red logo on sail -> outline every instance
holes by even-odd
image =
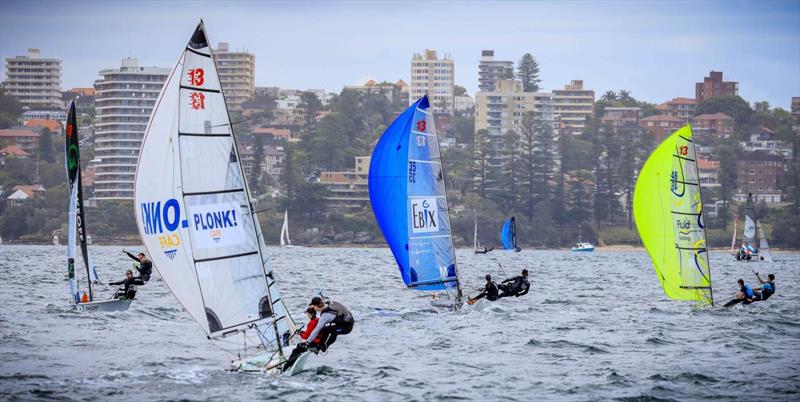
[[[189,69],[188,74],[190,85],[195,86],[202,86],[204,83],[204,69],[200,68]]]
[[[197,92],[192,92],[191,94],[190,92],[190,97],[191,105],[192,109],[197,110],[205,109],[205,96],[203,93]]]

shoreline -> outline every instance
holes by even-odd
[[[344,248],[357,249],[361,248],[368,249],[389,248],[384,244],[342,244],[293,245],[294,247],[303,248]],[[595,251],[607,252],[646,252],[644,246],[637,246],[620,244],[621,245],[595,246]],[[120,239],[111,241],[95,242],[91,246],[115,247],[113,246],[136,248],[143,248],[142,243],[135,241],[128,241]],[[3,243],[0,247],[5,246],[52,246],[52,243],[33,242],[23,241],[21,242]],[[531,247],[522,245],[523,250],[542,251],[570,251],[570,246],[546,248],[547,247]],[[730,253],[730,247],[713,247],[708,249],[715,253]],[[800,249],[794,248],[769,248],[773,252],[800,252]],[[456,250],[472,250],[471,246],[464,246],[462,247],[456,247]],[[267,244],[267,248],[280,248],[280,245]],[[67,246],[62,244],[57,247]]]

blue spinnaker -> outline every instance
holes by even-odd
[[[504,223],[501,230],[501,240],[504,250],[509,250],[514,248],[513,237],[511,231],[511,219],[507,219]]]
[[[449,213],[437,137],[433,117],[429,110],[428,98],[424,96],[405,111],[386,129],[376,146],[371,157],[369,175],[369,191],[372,208],[379,226],[394,256],[404,282],[407,286],[420,290],[441,290],[458,288],[458,278],[450,228]]]

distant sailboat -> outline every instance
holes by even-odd
[[[713,304],[713,295],[705,230],[703,220],[703,206],[700,191],[700,184],[691,127],[687,125],[665,139],[651,154],[640,171],[635,187],[633,205],[634,217],[639,234],[649,254],[658,277],[667,296],[673,299],[693,301],[702,304]]]
[[[288,222],[288,208],[285,212],[283,224],[281,229],[280,238],[280,245],[283,247],[292,247],[291,241],[289,237]]]
[[[224,98],[214,57],[201,20],[180,56],[157,100],[144,136],[135,178],[135,214],[140,236],[163,281],[210,341],[238,358],[232,367],[236,370],[278,372],[277,367],[286,361],[293,343],[297,342],[297,327],[286,307],[267,261],[263,237],[245,179],[236,140]],[[291,374],[300,371],[307,357],[307,353],[285,372]]]
[[[449,306],[459,306],[462,302],[462,293],[452,238],[443,169],[433,117],[426,94],[393,121],[380,138],[372,154],[369,175],[369,191],[372,208],[379,226],[394,256],[403,281],[408,288],[424,291],[443,291],[450,302]]]
[[[96,297],[92,285],[98,282],[96,270],[88,251],[86,223],[81,177],[81,169],[77,121],[74,100],[69,109],[65,133],[65,162],[69,193],[68,219],[67,236],[68,241],[67,250],[67,266],[69,287],[73,305],[78,310],[107,311],[122,311],[127,310],[131,303],[132,299],[122,300],[114,299],[95,301]],[[89,292],[80,289],[84,284],[78,281],[75,270],[76,243],[79,243],[86,275],[83,279]],[[58,242],[58,237],[54,235],[54,243]]]
[[[491,247],[491,248],[482,247],[478,239],[478,226],[477,213],[478,212],[474,211],[474,254],[485,254],[492,251],[495,248]]]
[[[504,250],[511,251],[520,252],[521,248],[517,245],[516,230],[515,217],[512,216],[505,221],[501,229],[501,242],[503,246]]]
[[[748,194],[744,212],[744,225],[740,247],[735,248],[737,233],[738,216],[735,222],[731,249],[736,259],[743,261],[761,261],[772,262],[774,261],[771,255],[765,233],[756,215],[752,195]]]
[[[60,240],[58,236],[56,235],[54,235],[52,239],[52,242],[54,246],[59,246],[60,244]]]

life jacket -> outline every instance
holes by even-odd
[[[747,298],[753,298],[754,296],[754,294],[752,288],[748,285],[744,285],[742,288],[742,292],[744,293]]]
[[[336,317],[333,322],[336,324],[343,324],[347,325],[355,323],[352,315],[346,307],[340,303],[332,301],[322,310],[321,314],[330,313],[334,313]]]

